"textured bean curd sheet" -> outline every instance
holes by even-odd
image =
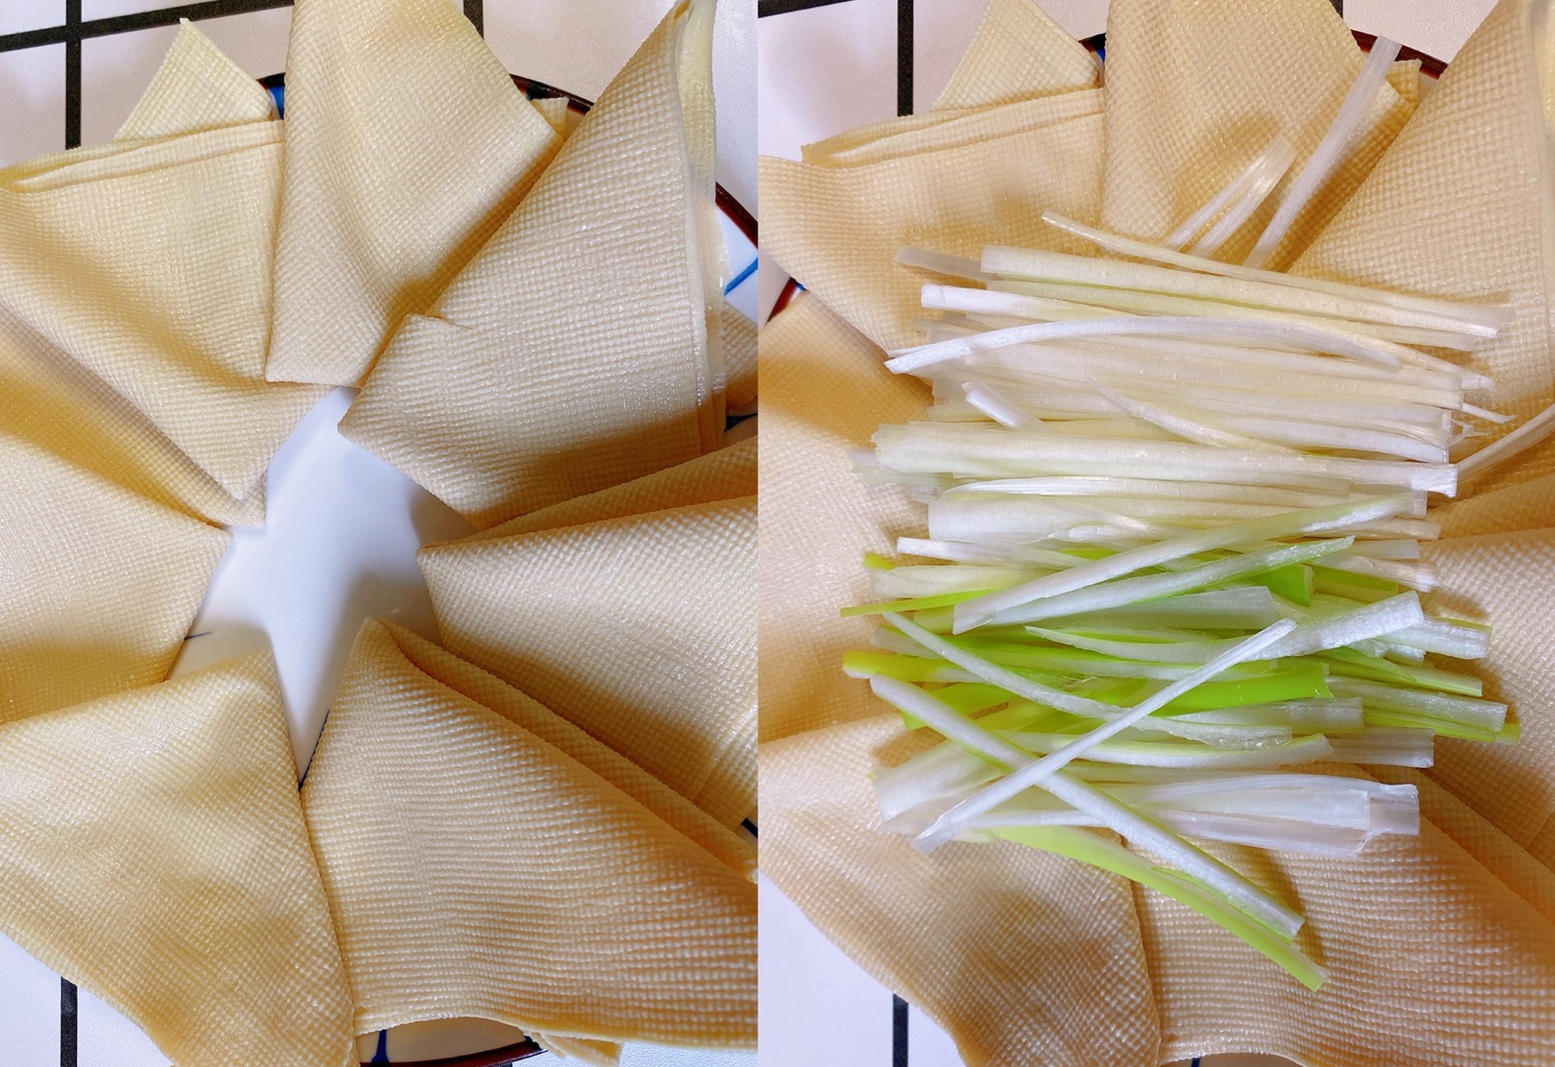
[[[925,382],[885,370],[886,350],[922,343],[920,286],[941,279],[893,261],[904,244],[977,260],[990,243],[1090,254],[1094,249],[1039,221],[1044,210],[1157,244],[1282,133],[1295,150],[1294,174],[1317,146],[1365,59],[1345,26],[1321,0],[1210,6],[1167,0],[1112,0],[1104,91],[1093,60],[1027,0],[996,0],[937,109],[807,147],[804,162],[762,160],[764,248],[807,288],[760,333],[766,419],[759,560],[763,871],[863,968],[944,1026],[969,1064],[1149,1065],[1223,1052],[1273,1053],[1310,1065],[1544,1064],[1555,1054],[1555,1025],[1545,994],[1555,976],[1549,638],[1554,504],[1549,443],[1487,471],[1429,515],[1444,535],[1424,553],[1441,577],[1425,608],[1495,625],[1489,656],[1467,668],[1485,680],[1485,697],[1513,704],[1524,731],[1519,745],[1489,745],[1439,738],[1431,769],[1325,767],[1418,789],[1421,833],[1380,837],[1349,859],[1209,844],[1204,848],[1307,916],[1296,944],[1329,970],[1328,983],[1313,993],[1195,911],[1106,872],[1013,844],[950,844],[924,858],[906,837],[883,832],[870,775],[933,744],[837,669],[844,651],[868,647],[876,620],[838,617],[838,608],[878,600],[859,561],[866,552],[894,555],[898,536],[922,537],[924,509],[898,487],[859,480],[852,463],[879,426],[915,420],[932,398]],[[1554,58],[1543,0],[1503,0],[1422,100],[1412,65],[1394,66],[1353,151],[1275,251],[1269,266],[1314,277],[1513,308],[1512,323],[1474,357],[1496,389],[1476,404],[1515,416],[1491,435],[1510,433],[1551,404],[1554,243],[1549,147]],[[1263,225],[1236,233],[1219,258],[1241,262]]]
[[[551,100],[531,104],[447,0],[299,0],[292,20],[285,124],[265,92],[188,23],[116,141],[1,170],[0,177],[0,828],[0,930],[138,1024],[179,1067],[225,1064],[338,1067],[355,1062],[360,1034],[478,1019],[590,1064],[617,1063],[623,1041],[702,1049],[752,1049],[755,1037],[755,843],[739,824],[755,810],[755,440],[725,437],[725,409],[755,410],[755,330],[722,300],[729,273],[713,200],[712,0],[678,3],[581,121]],[[384,622],[363,626],[300,794],[272,658],[258,653],[164,682],[235,525],[263,523],[263,475],[277,448],[318,398],[339,383],[364,386],[342,429],[467,515],[483,532],[423,550],[447,649]]]

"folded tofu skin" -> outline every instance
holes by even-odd
[[[835,135],[760,166],[764,249],[801,285],[757,338],[767,414],[758,550],[762,871],[855,962],[946,1030],[965,1063],[991,1067],[1143,1067],[1229,1053],[1277,1056],[1307,1067],[1535,1066],[1555,1061],[1555,856],[1549,586],[1555,519],[1549,467],[1555,344],[1555,41],[1550,0],[1499,0],[1434,85],[1385,38],[1364,49],[1327,0],[1110,0],[1104,64],[1062,33],[1033,0],[995,0],[934,109]]]
[[[755,884],[590,767],[507,716],[438,681],[409,660],[394,632],[371,621],[362,630],[303,790],[303,804],[352,979],[358,1033],[429,1019],[474,1016],[549,1035],[615,1042],[632,1039],[686,1047],[746,1047],[755,1037]]]
[[[726,376],[718,333],[722,302],[722,237],[704,221],[713,204],[713,186],[703,162],[713,131],[705,75],[710,61],[711,4],[698,0],[675,9],[613,80],[524,200],[425,313],[405,317],[340,426],[343,435],[397,467],[481,528],[686,462],[723,444]]]
[[[638,1042],[688,1050],[753,1050],[756,1031],[756,846],[743,821],[755,811],[755,435],[726,436],[725,409],[756,412],[756,329],[723,301],[729,271],[714,193],[713,0],[676,2],[584,119],[555,99],[532,104],[458,7],[443,0],[297,0],[291,12],[285,119],[266,90],[187,20],[116,139],[0,169],[0,932],[129,1019],[178,1067],[350,1067],[381,1030],[398,1059],[528,1042],[591,1067],[612,1067]],[[465,514],[481,534],[424,548],[438,583],[442,642],[375,619],[362,627],[301,783],[275,658],[265,651],[173,673],[197,616],[226,627],[229,584],[201,612],[237,526],[264,527],[271,462],[318,400],[339,385],[359,388],[341,431]],[[312,461],[304,442],[276,472],[278,533],[247,531],[232,585],[252,584],[251,561],[296,532],[296,470]],[[426,593],[397,576],[390,618]],[[405,496],[418,530],[430,496]],[[543,621],[524,599],[555,601]]]
[[[296,787],[296,771],[273,661],[262,652],[171,680],[25,719],[0,728],[0,929],[60,973],[102,997],[146,1031],[168,1057],[183,1067],[212,1067],[237,1060],[280,1067],[342,1067],[355,1062],[350,989]]]

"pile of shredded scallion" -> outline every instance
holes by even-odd
[[[1195,839],[1330,856],[1355,856],[1377,835],[1419,832],[1416,789],[1309,767],[1316,762],[1429,767],[1436,735],[1496,743],[1516,741],[1507,705],[1482,698],[1481,682],[1450,663],[1486,655],[1487,627],[1424,612],[1419,596],[1437,583],[1419,548],[1439,531],[1426,515],[1429,494],[1454,495],[1460,477],[1499,458],[1496,445],[1454,464],[1502,416],[1473,404],[1493,383],[1465,364],[1510,321],[1507,309],[1337,284],[1260,268],[1342,155],[1398,48],[1379,40],[1326,138],[1298,174],[1287,175],[1295,152],[1279,137],[1160,246],[1124,238],[1048,213],[1044,220],[1125,260],[988,246],[979,262],[905,248],[898,260],[956,284],[924,284],[927,344],[893,354],[889,368],[929,380],[936,399],[920,422],[882,427],[858,464],[863,478],[902,484],[928,504],[927,537],[899,539],[896,559],[867,558],[875,602],[844,613],[880,616],[872,650],[849,653],[844,669],[943,742],[874,778],[884,824],[928,852],[949,841],[1011,840],[1111,870],[1175,898],[1223,926],[1314,989],[1326,975],[1292,943],[1304,917],[1193,843]],[[1273,195],[1279,204],[1247,264],[1207,259]]]

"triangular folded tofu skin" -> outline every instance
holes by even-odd
[[[1101,80],[1098,62],[1033,0],[991,0],[967,52],[934,106],[935,111],[992,106],[1097,87]]]
[[[1555,610],[1545,593],[1555,576],[1555,530],[1544,528],[1455,536],[1427,546],[1423,556],[1440,574],[1440,587],[1425,598],[1427,608],[1446,616],[1489,625],[1493,631],[1487,656],[1479,662],[1452,666],[1484,679],[1484,698],[1509,704],[1522,732],[1517,744],[1486,744],[1439,738],[1435,765],[1424,774],[1441,784],[1543,864],[1555,871],[1555,722],[1555,659]]]
[[[406,319],[340,426],[345,436],[399,468],[480,528],[688,460],[722,445],[724,372],[718,336],[724,256],[716,221],[711,170],[710,40],[712,4],[694,0],[677,6],[620,72],[520,206],[425,315]]]
[[[1044,209],[1094,223],[1099,210],[1104,127],[1100,92],[1090,91],[964,113],[892,136],[886,123],[872,133],[864,163],[843,167],[762,156],[759,165],[763,250],[846,321],[883,348],[898,349],[922,343],[922,286],[939,277],[894,261],[904,245],[979,260],[985,245],[1004,244],[1083,254],[1090,246],[1041,221]],[[949,135],[969,122],[976,135],[965,140]]]
[[[268,384],[263,375],[270,324],[271,267],[281,178],[282,123],[271,121],[246,123],[157,140],[120,142],[74,151],[0,171],[0,311],[13,316],[113,388],[235,499],[253,493],[280,444],[324,392],[318,387]]]
[[[120,141],[155,139],[268,120],[276,117],[270,92],[249,76],[192,23],[184,19],[156,76],[114,139]]]
[[[451,280],[517,205],[553,154],[559,140],[541,114],[526,100],[471,23],[447,0],[301,0],[295,5],[287,61],[287,150],[275,272],[275,323],[266,372],[271,380],[357,386],[404,316],[425,313]]]
[[[844,652],[869,646],[875,620],[839,615],[840,607],[874,601],[862,560],[866,553],[892,554],[899,536],[920,536],[924,511],[901,486],[865,483],[852,468],[851,451],[866,447],[878,426],[918,418],[932,397],[922,380],[886,370],[884,353],[809,293],[799,295],[761,330],[761,357],[766,409],[759,497],[759,736],[764,742],[839,722],[878,715],[880,705],[866,687],[840,670]]]
[[[0,721],[18,719],[163,680],[169,672],[231,535],[155,503],[17,439],[0,435],[0,674]]]
[[[221,1067],[235,1063],[288,1067],[347,1067],[355,1063],[350,993],[298,797],[296,769],[272,659],[262,652],[175,679],[0,727],[0,928],[52,969],[101,997],[140,1027],[178,1067]]]
[[[364,624],[362,639],[392,654],[392,650],[377,631],[380,627],[405,659],[430,678],[492,710],[555,747],[639,802],[655,815],[742,874],[753,875],[756,851],[748,838],[721,825],[668,786],[564,718],[504,681],[412,632],[391,624],[370,620]]]
[[[227,492],[162,433],[150,419],[109,385],[30,329],[0,311],[0,433],[22,438],[82,469],[101,476],[144,497],[197,518],[226,525],[251,526],[263,523],[265,498],[263,481],[242,501]]]
[[[752,438],[627,483],[569,500],[514,519],[462,539],[463,544],[647,513],[688,505],[755,495],[757,490],[758,439]]]
[[[450,649],[518,687],[640,765],[727,826],[737,826],[755,807],[756,679],[756,498],[744,497],[514,536],[424,549],[419,556],[444,642]]]
[[[517,723],[440,683],[407,659],[387,629],[369,622],[360,635],[304,785],[303,802],[355,996],[357,1033],[437,1018],[482,1018],[553,1038],[611,1042],[635,1040],[685,1047],[751,1047],[755,1029],[755,885],[602,777]]]
[[[147,415],[95,374],[11,316],[0,313],[0,430],[23,438],[77,466],[103,476],[157,502],[214,523],[229,525],[256,525],[263,521],[264,496],[262,484],[239,501],[170,440]],[[191,23],[184,23],[153,83],[118,136],[120,142],[170,136],[269,120],[273,113],[268,93],[215,48]]]
[[[1555,401],[1555,179],[1552,175],[1555,110],[1546,111],[1541,90],[1555,93],[1555,50],[1537,25],[1542,1],[1502,0],[1471,37],[1366,181],[1294,266],[1291,272],[1452,299],[1511,305],[1513,322],[1477,352],[1471,363],[1496,381],[1491,396],[1473,398],[1481,406],[1520,417],[1512,424],[1485,427],[1499,437]],[[1476,492],[1555,471],[1555,448],[1548,446],[1475,484]]]

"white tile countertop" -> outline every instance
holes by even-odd
[[[983,0],[759,0],[759,152],[797,160],[802,145],[932,104],[949,80],[987,5]],[[761,883],[760,1006],[762,1064],[816,1067],[961,1067],[962,1062],[949,1038],[918,1010],[896,999],[826,939],[782,892],[765,880]],[[1449,62],[1493,5],[1493,0],[1344,0],[1339,9],[1353,29],[1393,39]],[[1078,40],[1105,33],[1108,0],[1037,0],[1040,6]],[[761,259],[760,308],[764,319],[789,279],[775,263]],[[1252,1056],[1204,1057],[1201,1067],[1290,1067],[1284,1059]]]
[[[299,427],[270,468],[267,526],[236,531],[175,673],[265,647],[275,650],[300,763],[308,758],[359,624],[369,616],[387,617],[435,639],[431,607],[414,555],[420,544],[469,532],[464,521],[391,467],[344,440],[334,428],[352,397],[343,389],[329,396]],[[286,0],[4,0],[0,16],[0,167],[61,149],[73,127],[86,145],[111,140],[159,66],[186,8],[199,16],[199,28],[255,78],[283,72],[291,14]],[[450,0],[476,21],[507,70],[593,101],[670,7],[672,0]],[[67,985],[9,940],[0,937],[0,1063],[10,1067],[165,1067],[168,1061],[135,1027],[89,993]],[[755,210],[755,0],[724,0],[718,17],[715,51],[720,183],[741,203]],[[629,1045],[622,1062],[629,1067],[753,1067],[755,1054],[673,1052]],[[725,226],[736,280],[730,302],[753,317],[755,309],[754,251],[732,226]],[[407,1046],[392,1036],[386,1046],[390,1059],[406,1059]],[[364,1039],[364,1060],[375,1055],[376,1038]]]

